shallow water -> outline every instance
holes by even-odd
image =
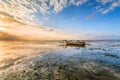
[[[111,40],[97,41],[93,40],[95,41],[85,41],[88,43],[85,47],[65,46],[59,43],[59,41],[33,41],[27,41],[29,42],[23,41],[0,41],[0,80],[58,80],[56,79],[61,80],[120,80],[120,40]]]

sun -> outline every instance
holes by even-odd
[[[4,31],[5,29],[6,28],[0,27],[0,31]]]
[[[2,27],[3,25],[4,24],[0,22],[0,31],[4,31],[5,29],[6,28]]]

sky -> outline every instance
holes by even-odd
[[[120,39],[120,0],[0,0],[0,39],[11,40],[17,39],[36,40],[51,40],[70,39]]]

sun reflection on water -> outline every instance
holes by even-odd
[[[45,45],[41,44],[43,45],[39,44],[26,42],[15,42],[5,41],[1,41],[0,44],[0,68],[1,68],[7,65],[11,64],[11,61],[13,63],[20,59],[22,59],[26,57],[31,57],[35,55],[47,53],[49,51],[53,48],[54,48],[54,47],[48,44],[43,44]]]

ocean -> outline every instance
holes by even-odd
[[[59,42],[61,41],[0,41],[0,80],[120,80],[120,40],[86,40],[86,44],[87,43],[85,47],[71,46],[66,46],[62,43]]]

